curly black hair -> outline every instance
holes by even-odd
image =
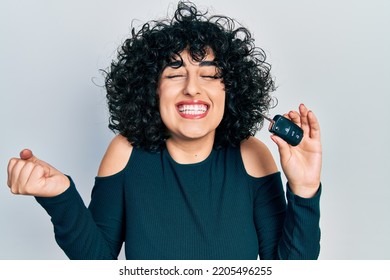
[[[109,128],[125,136],[133,146],[143,148],[150,151],[158,151],[164,144],[169,135],[159,113],[159,103],[157,88],[160,76],[162,72],[172,59],[186,48],[189,52],[192,58],[199,61],[205,57],[209,48],[213,51],[219,72],[225,87],[226,96],[225,110],[223,118],[216,130],[214,148],[220,148],[228,145],[238,146],[242,140],[254,135],[262,127],[264,119],[261,113],[269,110],[272,99],[269,94],[275,89],[274,82],[270,74],[270,64],[265,61],[266,56],[264,51],[254,45],[254,40],[248,30],[241,26],[235,29],[236,21],[226,16],[207,16],[208,12],[201,13],[193,3],[186,1],[180,1],[172,19],[168,19],[146,22],[137,33],[133,27],[131,38],[126,39],[123,45],[119,48],[117,60],[112,62],[110,69],[106,71],[105,84],[110,115]]]

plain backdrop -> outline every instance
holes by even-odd
[[[322,238],[320,259],[390,259],[390,191],[388,179],[389,171],[390,114],[388,107],[390,103],[390,1],[382,0],[264,1],[194,0],[200,9],[209,9],[211,13],[231,16],[251,30],[258,46],[264,49],[268,57],[278,88],[274,94],[280,103],[269,114],[284,113],[296,108],[302,102],[315,112],[322,126],[323,156],[321,215]],[[177,2],[168,0],[155,1],[103,0],[70,0],[56,1],[2,0],[0,12],[0,152],[0,259],[67,259],[55,242],[50,218],[32,197],[12,195],[6,184],[8,159],[18,156],[20,149],[29,148],[39,157],[73,178],[84,201],[88,205],[91,190],[99,164],[108,144],[114,135],[107,127],[108,117],[101,69],[107,69],[119,46],[130,34],[131,26],[138,27],[146,21],[165,17],[175,10]],[[267,144],[278,163],[278,151],[264,128],[256,135]]]

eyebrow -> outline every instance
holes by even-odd
[[[217,62],[215,61],[209,61],[205,60],[207,61],[201,61],[199,64],[199,66],[217,66]]]
[[[186,66],[185,62],[180,60],[176,60],[174,61],[170,61],[172,62],[168,63],[167,67],[178,68],[182,66]],[[198,63],[200,67],[209,66],[217,66],[217,62],[215,61],[208,60],[204,60]]]

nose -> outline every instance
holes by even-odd
[[[198,79],[196,76],[197,75],[190,75],[190,73],[187,77],[185,86],[184,90],[184,94],[186,95],[195,96],[201,93],[201,90]]]

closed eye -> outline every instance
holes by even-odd
[[[181,74],[174,74],[170,75],[167,75],[166,78],[168,79],[181,78],[186,76],[182,74]]]
[[[222,78],[218,75],[203,75],[200,77],[204,78],[209,79],[218,79]]]

